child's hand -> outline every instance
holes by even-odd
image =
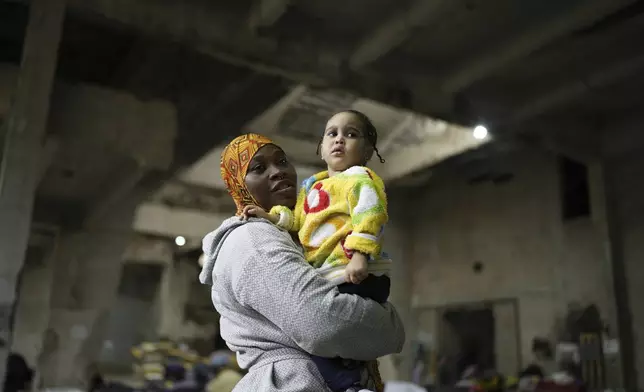
[[[255,205],[249,205],[244,207],[243,212],[242,210],[241,220],[246,220],[252,216],[266,219],[270,221],[274,224],[277,224],[279,220],[279,216],[272,215],[267,212],[262,208]]]
[[[359,252],[354,252],[350,262],[345,269],[345,281],[348,283],[358,284],[362,282],[368,275],[368,264],[367,255],[363,254]]]

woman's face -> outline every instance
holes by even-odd
[[[297,196],[297,175],[294,167],[287,159],[283,150],[272,144],[268,144],[259,149],[252,158],[245,178],[245,182],[248,190],[262,208],[268,211],[273,207],[279,205],[287,207],[291,209],[295,207]]]

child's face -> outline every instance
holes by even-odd
[[[329,170],[332,174],[343,171],[353,166],[364,165],[369,159],[372,152],[370,147],[367,145],[362,122],[355,114],[347,112],[341,112],[332,117],[326,124],[325,132],[320,145],[320,151],[322,158],[327,164]]]

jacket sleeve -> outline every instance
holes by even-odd
[[[293,210],[284,206],[275,206],[270,210],[270,214],[279,215],[279,219],[278,226],[290,232],[297,232],[301,229],[304,219],[304,200],[306,196],[304,189],[301,189],[298,195],[296,206]]]
[[[376,257],[379,255],[381,247],[380,236],[384,227],[388,220],[387,207],[387,202],[384,185],[383,181],[374,173],[369,171],[362,174],[357,174],[351,177],[351,181],[348,186],[348,201],[350,209],[351,220],[353,228],[352,232],[346,239],[344,244],[345,248]]]
[[[355,295],[341,294],[335,286],[320,276],[305,260],[302,253],[287,234],[266,222],[251,222],[230,234],[244,235],[245,246],[253,246],[252,256],[234,265],[236,270],[233,274],[233,290],[237,299],[242,305],[253,309],[278,327],[303,350],[313,355],[328,357],[339,357],[358,360],[371,360],[385,355],[401,352],[405,336],[402,322],[393,306],[388,303],[383,305]]]

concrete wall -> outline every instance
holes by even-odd
[[[109,309],[115,300],[121,265],[120,261],[131,230],[134,209],[148,194],[149,190],[136,188],[128,195],[110,196],[109,217],[97,217],[95,224],[73,233],[62,233],[55,259],[48,265],[25,269],[22,277],[21,298],[16,310],[16,332],[12,344],[13,348],[27,355],[29,362],[41,362],[46,385],[75,384],[81,377],[85,366],[94,359],[102,340]],[[155,101],[143,102],[130,94],[92,86],[57,83],[52,96],[52,103],[48,126],[64,142],[58,158],[69,159],[70,152],[84,151],[77,158],[82,162],[89,162],[93,151],[114,151],[116,156],[129,155],[148,168],[166,168],[172,158],[173,140],[176,130],[176,110],[171,103]],[[0,119],[6,114],[14,92],[18,68],[2,64],[0,68]],[[46,330],[59,341],[42,355],[43,335]],[[102,167],[94,165],[81,165],[79,173]],[[13,222],[8,229],[11,233],[17,229]],[[78,143],[83,144],[83,148],[75,149]],[[152,138],[156,143],[148,143]]]
[[[27,258],[20,277],[20,289],[14,322],[11,350],[22,354],[30,366],[36,367],[43,344],[43,338],[50,318],[50,304],[53,270],[54,265],[53,252],[32,254],[28,251]],[[54,249],[46,249],[52,251]]]
[[[130,277],[130,284],[133,278],[138,282],[137,286],[146,286],[146,292],[154,290],[156,293],[152,299],[132,296],[132,287],[121,287],[117,299],[110,312],[105,335],[98,361],[102,365],[113,371],[129,371],[132,367],[133,358],[130,351],[133,346],[145,340],[152,340],[158,337],[159,323],[159,310],[155,300],[159,297],[160,283],[151,280],[141,281],[136,277]],[[126,263],[121,279],[121,286],[129,285],[123,281],[127,272],[127,267],[131,265],[157,267],[164,271],[172,263],[173,255],[173,247],[170,241],[144,236],[138,236],[128,244],[123,257]]]
[[[205,328],[184,322],[182,310],[189,293],[189,281],[196,280],[196,273],[176,271],[170,267],[171,272],[164,275],[159,301],[143,302],[116,296],[124,250],[126,259],[145,263],[162,262],[169,264],[172,258],[172,247],[153,242],[141,245],[141,241],[125,250],[132,233],[134,209],[147,195],[126,195],[127,202],[116,201],[108,210],[108,216],[95,219],[92,226],[79,231],[62,233],[54,259],[46,264],[25,268],[15,323],[17,329],[12,344],[15,350],[25,354],[31,365],[40,366],[46,385],[82,385],[85,367],[93,361],[104,346],[104,338],[129,328],[122,324],[137,314],[160,331],[177,338],[192,338],[210,335],[216,327]],[[91,158],[92,151],[109,150],[120,155],[129,155],[148,168],[165,169],[172,159],[173,138],[176,132],[176,110],[169,102],[141,101],[128,93],[87,85],[70,85],[58,82],[55,87],[52,98],[52,112],[48,124],[49,130],[60,138],[65,149],[58,152],[63,156],[71,150],[78,154],[77,146],[82,144],[84,152],[77,159]],[[18,68],[0,64],[0,120],[7,111],[15,85]],[[126,351],[118,349],[129,344],[120,344],[115,352],[104,353],[108,358],[127,358]],[[53,337],[51,347],[43,348],[46,332]],[[151,223],[174,224],[176,220],[160,221],[157,215]],[[97,169],[92,165],[79,168],[79,173]],[[209,221],[208,230],[197,232],[199,237],[217,225]],[[141,213],[136,216],[134,228],[139,228]],[[185,298],[174,295],[185,290]],[[195,226],[184,222],[183,228]],[[182,231],[176,234],[190,236]],[[143,315],[145,307],[150,313]]]
[[[414,206],[416,215],[412,245],[413,275],[412,305],[419,315],[421,327],[435,331],[438,321],[435,313],[424,311],[451,305],[491,300],[514,299],[518,304],[518,321],[520,356],[524,362],[531,359],[531,339],[536,336],[552,337],[557,319],[563,315],[568,303],[575,301],[585,304],[596,303],[606,317],[611,321],[614,313],[610,279],[600,222],[593,218],[584,218],[564,223],[560,214],[559,181],[556,157],[547,153],[532,151],[523,151],[506,158],[504,167],[511,169],[515,179],[508,182],[496,184],[489,182],[469,184],[467,177],[457,172],[438,175],[432,179],[429,187],[418,195]],[[478,260],[485,268],[477,275],[472,267]],[[499,357],[507,358],[508,353],[498,352]],[[517,350],[508,346],[507,350]]]
[[[11,98],[15,89],[19,70],[18,67],[4,63],[0,63],[0,118],[4,116],[9,111],[11,103]]]
[[[131,157],[141,164],[151,168],[164,170],[168,168],[174,156],[174,140],[177,129],[177,115],[175,106],[171,102],[160,100],[143,101],[131,93],[85,84],[68,84],[57,81],[53,92],[48,127],[50,132],[60,135],[61,139],[69,146],[80,146],[91,151],[100,151],[107,148]]]
[[[86,84],[68,84],[56,80],[52,95],[50,113],[47,126],[49,132],[60,136],[72,146],[80,144],[89,150],[104,149],[106,145],[115,150],[133,157],[138,161],[152,168],[166,169],[173,159],[174,140],[177,128],[177,116],[175,107],[172,103],[160,100],[142,101],[130,93]],[[8,112],[16,84],[19,68],[8,64],[0,64],[0,119]]]
[[[403,352],[399,355],[394,355],[381,359],[381,374],[384,380],[405,380],[410,379],[412,372],[412,338],[414,331],[410,310],[411,300],[411,289],[412,265],[410,239],[407,234],[410,226],[409,222],[414,212],[407,208],[406,202],[409,198],[409,191],[403,190],[389,190],[388,195],[390,221],[385,231],[384,238],[384,247],[395,262],[391,274],[391,291],[389,301],[394,304],[406,328],[407,340]]]
[[[157,320],[149,301],[123,296],[119,296],[110,313],[105,339],[97,362],[104,366],[109,365],[109,369],[124,371],[132,370],[133,358],[130,348],[144,341],[149,341],[157,338],[156,330]]]
[[[156,339],[163,336],[178,341],[190,342],[200,339],[211,341],[218,328],[217,320],[206,325],[199,325],[186,319],[185,308],[191,301],[191,292],[196,284],[202,288],[197,279],[199,269],[196,260],[179,261],[174,258],[174,244],[170,241],[141,236],[129,244],[125,252],[124,258],[127,262],[121,280],[121,288],[117,299],[110,312],[105,339],[98,361],[102,367],[111,371],[128,371],[132,364],[131,347],[144,341]],[[128,266],[134,266],[140,271],[143,266],[158,266],[162,271],[158,281],[146,280],[143,276],[150,277],[152,272],[147,272],[140,277],[134,276],[128,277]],[[207,289],[201,297],[207,301],[209,313],[216,314],[210,302]],[[130,286],[133,282],[138,282],[136,291]],[[145,294],[140,291],[143,286],[147,287]],[[154,294],[148,297],[154,285]]]
[[[211,339],[218,330],[218,323],[202,326],[186,319],[185,308],[190,301],[191,291],[194,285],[201,285],[198,281],[199,268],[195,259],[193,264],[184,261],[171,264],[166,269],[161,280],[159,295],[157,299],[157,307],[159,311],[159,335],[168,337],[175,340]],[[208,298],[208,291],[204,291],[204,297]],[[211,313],[216,313],[213,307]]]
[[[610,159],[606,175],[609,179],[612,186],[615,228],[617,237],[613,245],[618,248],[614,255],[622,260],[626,277],[625,284],[630,303],[630,316],[632,320],[634,339],[632,350],[635,358],[636,376],[640,389],[644,384],[644,340],[644,307],[640,302],[644,295],[644,239],[644,144],[640,146]]]

